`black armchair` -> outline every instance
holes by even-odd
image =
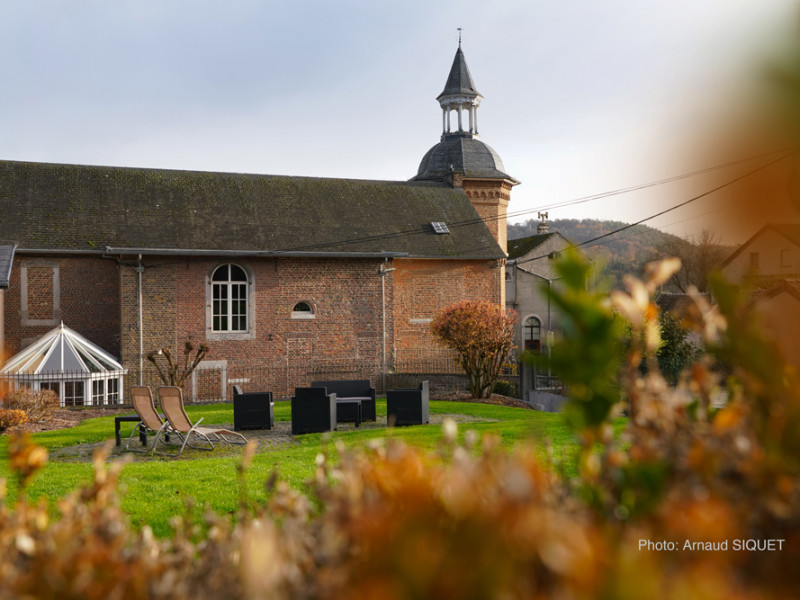
[[[243,393],[238,385],[233,385],[234,430],[255,429],[272,429],[274,425],[274,405],[272,392],[255,392]]]
[[[397,426],[428,424],[430,420],[429,413],[429,398],[428,381],[423,381],[417,389],[406,389],[388,390],[387,395],[387,424]]]
[[[295,394],[291,400],[292,435],[328,431],[337,429],[336,400],[336,393],[328,394],[325,387],[310,387],[308,388],[295,388]]]

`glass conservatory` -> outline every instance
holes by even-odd
[[[59,395],[61,406],[107,405],[123,403],[123,380],[127,370],[112,356],[73,330],[62,324],[50,331],[37,341],[9,359],[0,371],[0,378],[9,382],[11,389],[24,386],[36,390],[51,389]]]

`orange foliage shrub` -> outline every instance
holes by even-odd
[[[24,411],[13,409],[0,409],[0,432],[19,426],[27,422],[28,420],[27,416]]]
[[[438,341],[453,350],[457,356],[457,362],[465,371],[468,388],[474,398],[485,398],[490,396],[504,362],[513,348],[513,330],[516,319],[515,313],[489,301],[463,301],[454,303],[444,308],[431,324],[431,332]]]

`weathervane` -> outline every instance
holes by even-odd
[[[458,34],[459,36],[458,41],[459,49],[461,46],[461,35],[462,29],[463,28],[459,27],[457,29],[459,33]]]

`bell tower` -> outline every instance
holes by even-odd
[[[478,92],[466,62],[460,41],[444,89],[437,99],[442,110],[442,130],[441,141],[426,153],[413,180],[435,180],[448,182],[455,187],[462,188],[504,252],[507,251],[507,211],[511,188],[519,182],[507,174],[499,156],[491,147],[479,140],[477,111],[483,96]]]

